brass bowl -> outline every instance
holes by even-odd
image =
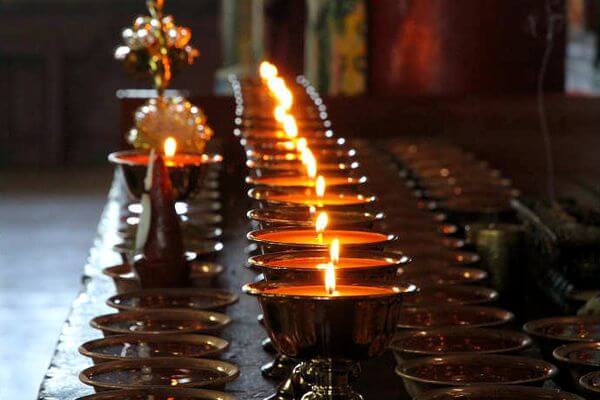
[[[319,264],[327,264],[330,260],[329,250],[302,250],[300,251],[289,251],[272,253],[250,257],[248,261],[250,267],[261,273],[267,281],[303,282],[322,282],[324,271],[315,267]],[[353,267],[346,267],[336,268],[336,280],[341,283],[364,282],[396,282],[398,275],[402,273],[401,267],[409,263],[410,259],[406,257],[374,251],[354,250],[344,250],[338,264],[351,263]]]
[[[258,177],[261,176],[272,176],[278,173],[301,173],[305,172],[306,168],[300,160],[267,161],[247,160],[246,165],[250,170],[250,175]],[[318,172],[328,174],[338,172],[352,172],[359,168],[360,165],[358,161],[350,161],[342,159],[332,162],[318,162]]]
[[[402,377],[408,393],[413,397],[417,396],[429,390],[455,386],[464,386],[488,384],[517,385],[528,385],[541,386],[547,380],[551,379],[557,374],[558,370],[554,365],[544,361],[521,356],[488,354],[483,356],[475,354],[457,354],[423,358],[417,358],[406,362],[396,368],[396,374]]]
[[[444,355],[462,353],[492,354],[509,353],[520,353],[532,345],[532,339],[524,333],[503,330],[462,327],[449,327],[430,330],[398,332],[394,337],[390,345],[399,366],[406,361],[419,357]]]
[[[266,229],[287,226],[291,226],[307,228],[314,228],[315,221],[315,217],[307,207],[269,207],[250,210],[247,215],[249,219],[257,223],[259,229]],[[382,213],[377,213],[350,211],[338,211],[333,210],[328,211],[329,221],[328,227],[342,229],[372,229],[374,223],[382,220],[386,216]]]
[[[124,334],[126,335],[115,335],[86,342],[79,347],[80,354],[91,358],[95,364],[110,361],[129,359],[165,357],[216,358],[228,349],[230,342],[218,337],[198,334],[150,335]]]
[[[112,278],[116,288],[117,293],[120,294],[142,290],[141,284],[129,264],[120,264],[114,266],[108,267],[103,270],[104,274]],[[224,271],[224,267],[220,264],[209,262],[195,260],[190,262],[190,286],[198,288],[211,286],[219,275]]]
[[[199,189],[199,186],[202,182],[203,172],[207,172],[205,166],[210,164],[223,162],[221,155],[203,155],[200,161],[183,165],[171,166],[167,165],[174,192],[174,196],[176,200],[185,200],[192,194]],[[129,150],[111,153],[108,157],[109,162],[115,164],[121,171],[128,190],[131,195],[134,199],[140,199],[141,195],[144,191],[144,182],[147,171],[148,161],[143,162],[138,159],[138,156],[147,156],[147,153],[136,150]]]
[[[309,179],[304,174],[300,173],[292,174],[279,172],[275,174],[256,176],[247,176],[245,180],[246,184],[256,187],[265,187],[275,189],[311,189],[315,187],[316,180]],[[353,189],[368,182],[366,176],[351,176],[347,173],[342,171],[335,173],[331,171],[327,174],[321,174],[326,180],[327,188],[340,188]]]
[[[600,398],[600,371],[595,371],[587,374],[583,376],[579,379],[579,385],[583,390],[586,395],[586,399],[596,399]]]
[[[362,360],[374,357],[384,352],[395,330],[395,324],[403,310],[401,304],[403,297],[415,291],[414,286],[402,286],[379,284],[364,284],[367,286],[391,288],[390,293],[382,294],[347,296],[313,296],[291,295],[269,292],[270,289],[297,286],[280,282],[260,281],[243,286],[244,292],[257,297],[264,316],[264,325],[275,348],[278,352],[287,356],[303,360],[316,359]]]
[[[479,284],[486,280],[488,276],[487,272],[481,269],[461,267],[429,267],[409,266],[404,271],[400,279],[410,282],[420,288],[427,288],[452,285]]]
[[[171,388],[176,385],[185,388],[208,388],[223,389],[226,384],[236,379],[239,375],[239,368],[232,364],[219,360],[178,357],[157,357],[157,358],[111,361],[99,364],[83,370],[79,377],[83,383],[94,387],[95,391],[100,391],[116,389],[142,389]]]
[[[492,289],[486,287],[471,285],[446,285],[444,286],[431,286],[422,288],[413,296],[407,297],[404,303],[405,306],[414,307],[454,305],[481,305],[487,303],[494,303],[498,298],[498,292]]]
[[[409,329],[427,330],[435,328],[467,326],[471,328],[494,327],[507,324],[514,319],[514,314],[506,310],[491,307],[451,305],[452,306],[406,307],[399,319],[398,324],[398,328]]]
[[[205,333],[218,332],[222,330],[232,321],[227,315],[211,311],[195,311],[176,309],[163,309],[161,310],[133,311],[128,311],[112,314],[108,314],[96,317],[90,321],[90,325],[94,328],[102,331],[105,336],[133,333],[147,335],[181,334],[186,333]]]
[[[107,301],[107,305],[121,311],[138,310],[136,311],[155,309],[176,309],[199,310],[211,310],[224,311],[228,306],[237,302],[239,298],[237,294],[221,289],[206,288],[202,289],[188,288],[160,288],[158,289],[149,289],[112,296]]]
[[[328,211],[336,210],[339,211],[353,211],[364,212],[366,208],[376,201],[376,197],[368,194],[358,193],[346,190],[334,189],[326,191],[325,198],[321,200],[316,198],[314,194],[314,190],[310,188],[306,189],[291,188],[283,189],[276,189],[265,187],[257,187],[249,190],[248,195],[250,198],[258,202],[260,208],[266,208],[275,206],[294,207],[303,207],[308,208],[312,206]]]
[[[299,156],[297,152],[288,150],[276,149],[262,149],[260,150],[246,150],[246,156],[249,160],[272,161],[277,161],[298,160]],[[341,159],[354,159],[356,155],[356,150],[349,148],[324,148],[320,149],[316,148],[310,148],[318,162],[324,162],[333,161]]]
[[[591,342],[600,341],[600,316],[565,316],[563,317],[556,317],[546,318],[528,322],[523,327],[524,331],[535,339],[539,346],[543,357],[549,361],[553,360],[552,352],[558,347],[564,344],[579,342]]]
[[[183,240],[186,254],[195,254],[197,258],[200,256],[205,260],[216,257],[217,254],[223,250],[224,246],[221,241],[213,240],[207,240],[189,237],[184,236]],[[113,250],[119,253],[128,254],[135,253],[135,240],[122,240],[121,242],[114,245]]]
[[[288,145],[291,143],[289,139],[284,139],[273,141],[265,141],[247,138],[243,138],[239,140],[245,150],[252,150],[260,152],[265,151],[271,151],[275,150],[282,151],[288,151],[295,150],[295,148]],[[307,143],[311,150],[316,149],[327,149],[332,150],[345,148],[346,142],[345,138],[339,137],[335,138],[307,138]],[[319,160],[315,153],[315,157]]]
[[[588,342],[586,343],[573,343],[560,346],[553,351],[553,356],[560,370],[561,385],[571,389],[577,389],[579,385],[579,381],[582,376],[594,371],[600,370],[600,342]]]
[[[202,389],[179,388],[174,387],[166,389],[135,389],[115,390],[105,391],[91,395],[78,398],[77,400],[237,400],[233,395],[212,390]]]
[[[278,251],[295,250],[328,250],[331,241],[335,238],[340,238],[340,245],[345,249],[363,249],[382,250],[388,244],[396,239],[396,235],[375,232],[367,230],[342,230],[328,229],[323,232],[323,242],[321,243],[303,241],[298,238],[302,237],[308,239],[316,239],[317,235],[314,230],[289,227],[250,231],[246,237],[258,245],[262,254]],[[353,237],[353,241],[343,240],[341,239],[343,235]],[[281,235],[291,237],[289,240]],[[367,236],[364,240],[360,236]]]
[[[440,389],[429,391],[418,396],[413,400],[585,400],[582,398],[573,394],[555,389],[513,385],[483,385],[479,386],[471,386],[456,388]]]
[[[390,251],[398,251],[409,255],[414,254],[415,258],[419,255],[441,253],[462,249],[466,243],[463,239],[448,237],[442,237],[438,235],[430,235],[428,239],[421,238],[411,235],[408,231],[406,233],[399,235],[399,239],[392,244],[390,244]]]
[[[479,255],[475,253],[466,251],[439,251],[436,252],[420,254],[415,258],[413,258],[413,265],[415,268],[428,267],[440,267],[449,268],[457,266],[464,266],[468,267],[477,265],[481,259]]]

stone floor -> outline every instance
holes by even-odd
[[[95,233],[97,221],[105,201],[112,174],[108,169],[82,169],[54,171],[0,171],[0,398],[31,400],[36,398],[38,387],[50,360],[60,328],[79,289],[79,278]]]

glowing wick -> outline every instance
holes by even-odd
[[[169,137],[165,140],[164,144],[163,149],[164,147],[164,153],[167,158],[173,157],[175,155],[177,147],[177,143],[175,139],[173,137]]]
[[[262,79],[267,80],[273,78],[277,76],[278,72],[277,68],[274,65],[267,61],[262,61],[259,67],[259,73]]]
[[[339,262],[340,244],[337,238],[332,241],[330,248],[330,261],[327,265],[325,272],[325,289],[329,295],[334,295],[336,290],[335,263]]]
[[[315,187],[315,192],[316,196],[320,198],[324,197],[324,196],[326,189],[326,181],[324,177],[320,175],[319,175],[316,180]]]
[[[320,212],[317,217],[315,221],[315,230],[317,234],[318,240],[321,244],[323,241],[323,233],[325,230],[328,224],[328,216],[326,212]]]
[[[288,137],[293,139],[293,138],[297,137],[298,133],[298,130],[295,118],[291,115],[287,114],[283,117],[283,128],[285,132]]]

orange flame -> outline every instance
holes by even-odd
[[[283,127],[286,134],[289,138],[293,138],[297,137],[298,133],[298,130],[295,118],[291,115],[287,114],[283,117]]]
[[[177,147],[177,143],[175,139],[172,137],[168,137],[165,141],[163,146],[164,150],[164,153],[166,157],[172,157],[175,155]]]
[[[330,261],[327,265],[325,272],[325,288],[328,294],[331,295],[335,294],[336,288],[336,284],[335,265],[339,260],[340,244],[339,239],[335,238],[332,242],[330,248]]]

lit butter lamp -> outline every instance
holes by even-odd
[[[249,267],[257,272],[262,273],[266,281],[303,282],[318,282],[322,277],[323,271],[332,265],[338,280],[342,282],[363,282],[367,281],[380,282],[398,282],[398,276],[403,273],[402,267],[408,264],[410,260],[408,257],[396,254],[365,250],[345,250],[340,254],[340,243],[338,239],[334,239],[331,243],[329,251],[323,250],[316,250],[286,251],[254,256],[248,259]]]
[[[315,229],[304,229],[292,227],[278,228],[250,231],[247,236],[249,240],[256,242],[263,254],[275,251],[292,250],[324,250],[328,249],[334,239],[339,240],[339,243],[345,247],[379,250],[383,250],[386,245],[397,239],[395,235],[363,230],[326,229],[328,222],[328,217],[326,212],[321,212],[316,216]]]
[[[145,185],[148,192],[142,195],[142,205],[143,209],[138,226],[136,238],[136,249],[138,253],[134,260],[133,268],[140,280],[142,288],[177,287],[185,286],[188,282],[190,275],[190,268],[185,256],[182,234],[175,206],[169,173],[161,155],[153,152],[150,156],[151,162],[148,169]]]
[[[296,187],[280,188],[258,187],[249,190],[248,195],[251,198],[258,201],[260,206],[264,208],[274,205],[279,206],[291,206],[312,207],[322,209],[333,209],[356,210],[361,211],[376,200],[375,196],[372,196],[348,190],[325,190],[329,184],[329,180],[319,175],[315,181],[314,187],[300,188]]]
[[[199,189],[210,165],[221,163],[223,158],[217,154],[209,155],[177,152],[177,143],[174,138],[170,137],[165,140],[163,149],[164,159],[172,185],[175,200],[180,201],[186,200]],[[144,190],[144,179],[150,160],[150,153],[138,150],[127,150],[112,153],[108,156],[108,160],[117,166],[121,171],[130,194],[136,200],[140,199]]]
[[[303,393],[307,386],[287,388],[295,398],[312,399],[363,399],[349,385],[350,376],[358,373],[356,362],[378,356],[384,352],[395,331],[395,326],[402,311],[401,303],[404,296],[417,290],[414,286],[398,286],[391,284],[361,283],[351,284],[336,284],[335,268],[330,265],[325,270],[324,284],[311,283],[305,284],[261,281],[243,286],[244,292],[257,297],[264,315],[264,325],[277,351],[289,357],[302,360],[303,364],[295,368],[295,375],[305,375],[311,383],[309,393]]]
[[[289,226],[300,227],[310,229],[314,229],[315,225],[314,214],[317,208],[303,207],[281,207],[272,206],[270,207],[253,209],[247,212],[247,216],[251,221],[261,229]],[[352,229],[372,229],[374,224],[383,221],[385,214],[380,212],[338,211],[328,209],[329,221],[330,228]]]

